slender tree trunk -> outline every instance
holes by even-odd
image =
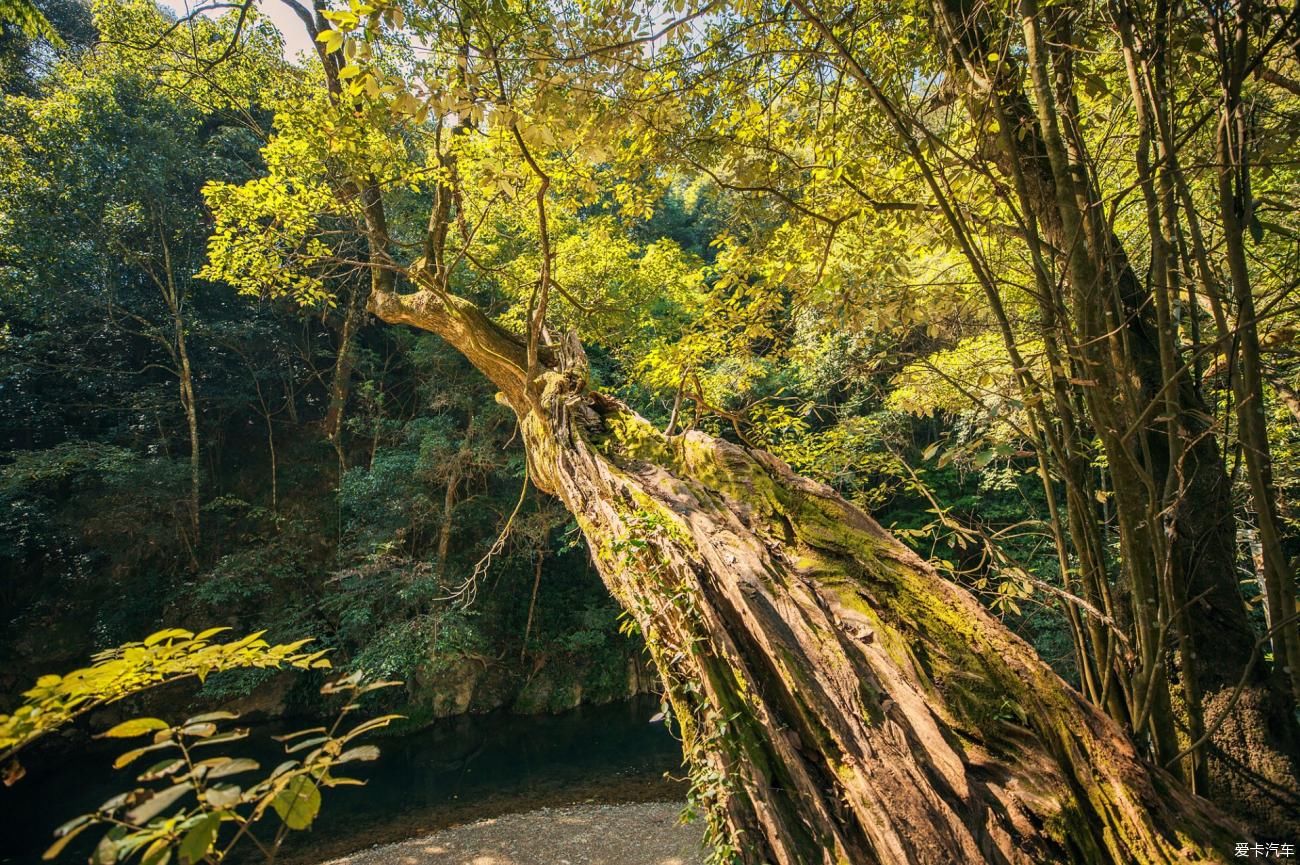
[[[1294,699],[1300,700],[1300,623],[1285,621],[1296,608],[1295,577],[1282,549],[1282,528],[1278,517],[1264,402],[1259,331],[1245,247],[1246,223],[1254,206],[1250,190],[1250,170],[1247,158],[1248,122],[1241,92],[1249,57],[1250,20],[1253,4],[1243,1],[1235,6],[1233,21],[1217,17],[1214,29],[1224,61],[1222,109],[1217,138],[1219,207],[1233,298],[1236,302],[1237,322],[1232,334],[1222,334],[1226,349],[1236,348],[1236,368],[1230,367],[1248,486],[1258,524],[1268,605],[1281,617],[1274,643],[1282,666],[1287,672]]]
[[[440,582],[445,575],[450,549],[456,498],[461,478],[460,466],[456,464],[448,478],[444,496],[444,504],[441,518],[437,548],[437,575]]]
[[[539,549],[534,551],[534,578],[525,627],[521,644],[520,660],[523,661],[527,653],[528,640],[533,626],[536,604],[539,592],[543,568],[544,550]]]
[[[336,452],[341,472],[347,468],[347,458],[344,444],[343,429],[347,403],[350,395],[352,374],[354,366],[354,345],[357,333],[363,323],[368,292],[360,287],[353,287],[349,293],[347,306],[339,335],[339,346],[330,386],[329,402],[323,425],[326,436]]]
[[[1170,776],[1141,762],[1123,731],[1059,679],[1024,643],[863,513],[826,487],[797,476],[772,456],[692,432],[667,437],[622,404],[587,390],[585,358],[573,337],[559,347],[539,346],[540,376],[530,381],[527,346],[460,298],[429,287],[409,296],[376,291],[370,308],[386,322],[410,324],[442,335],[493,381],[519,417],[534,482],[564,502],[585,534],[608,588],[639,625],[665,685],[693,767],[697,794],[709,807],[715,840],[731,845],[743,863],[814,863],[1165,863],[1228,860],[1238,830],[1207,803],[1186,793]]]
[[[454,460],[447,480],[437,546],[437,576],[440,582],[445,575],[449,556],[454,523],[454,512],[458,494],[465,473],[464,468],[469,459],[474,431],[475,413],[471,410],[468,417],[463,442]]]
[[[190,485],[188,508],[192,536],[191,551],[191,566],[198,568],[197,552],[201,539],[201,450],[198,425],[197,400],[185,331],[183,304],[184,298],[176,282],[170,248],[160,228],[160,238],[163,257],[163,279],[154,278],[162,293],[171,317],[172,331],[172,348],[177,366],[178,383],[180,400],[186,421],[190,450]]]
[[[201,452],[198,425],[197,402],[188,352],[183,332],[183,323],[178,315],[175,321],[176,340],[180,365],[179,387],[181,400],[186,419],[190,450],[190,476],[189,511],[194,545],[197,549],[200,541]]]
[[[268,415],[266,419],[268,448],[269,448],[271,483],[271,510],[273,514],[278,514],[278,466],[273,425]]]
[[[1005,177],[1023,176],[1020,199],[1065,269],[1067,304],[1061,337],[1077,370],[1077,386],[1102,446],[1113,487],[1116,524],[1136,654],[1125,692],[1132,729],[1150,740],[1156,758],[1166,764],[1199,739],[1197,729],[1212,729],[1209,761],[1188,766],[1189,778],[1205,773],[1215,800],[1260,829],[1290,835],[1297,829],[1297,773],[1292,727],[1256,660],[1257,647],[1237,588],[1235,518],[1228,480],[1207,410],[1190,375],[1174,369],[1153,294],[1134,271],[1121,241],[1099,218],[1106,208],[1092,177],[1074,100],[1070,64],[1075,48],[1069,31],[1072,8],[1055,4],[1042,12],[1033,0],[1018,2],[1018,22],[1025,48],[1024,63],[1003,56],[994,64],[985,58],[1006,49],[989,8],[959,0],[935,0],[937,34],[976,123],[995,100],[1008,117],[1002,125],[1017,132],[986,144],[985,152]],[[1170,189],[1160,188],[1156,203],[1168,207]],[[1160,236],[1166,225],[1157,219],[1152,230]]]
[[[191,570],[197,571],[199,567],[198,553],[201,542],[201,455],[195,392],[187,353],[182,338],[178,345],[181,362],[180,388],[181,400],[186,419],[190,454],[190,481],[187,505],[191,538],[188,544]]]

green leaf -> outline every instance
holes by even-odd
[[[219,809],[228,809],[238,803],[243,792],[240,787],[232,785],[224,785],[219,787],[211,787],[204,791],[204,799],[213,807]]]
[[[57,837],[62,837],[67,833],[72,831],[94,820],[96,815],[90,814],[83,814],[69,820],[55,829],[53,834]]]
[[[173,757],[160,761],[149,768],[145,772],[139,776],[137,780],[142,781],[148,781],[160,779],[174,773],[185,765],[185,759]]]
[[[227,629],[209,629],[194,637],[179,629],[157,632],[148,639],[153,644],[131,643],[95,654],[92,665],[61,677],[49,675],[38,679],[35,687],[23,692],[24,701],[12,714],[0,714],[0,754],[9,755],[86,711],[164,683],[193,676],[201,680],[209,673],[228,669],[297,667],[306,668],[322,660],[320,652],[298,653],[304,641],[272,646],[263,641],[263,631],[230,643],[208,643],[208,638]],[[157,726],[158,742],[172,734],[161,722],[149,720],[119,725],[110,735],[128,736]],[[11,762],[3,771],[7,780],[14,780],[21,767]]]
[[[0,23],[12,23],[29,39],[43,38],[56,48],[65,47],[65,43],[51,24],[31,0],[0,0]]]
[[[193,637],[193,633],[183,629],[174,628],[172,629],[166,629],[155,633],[145,638],[143,645],[147,647],[152,646],[164,641],[174,639],[189,639]]]
[[[238,728],[238,729],[218,734],[190,743],[191,748],[206,746],[240,740],[246,738],[249,732],[247,728]]]
[[[57,839],[42,855],[42,860],[49,860],[57,857],[68,844],[84,830],[95,823],[92,815],[83,815],[59,828],[55,833]]]
[[[339,776],[326,776],[320,780],[324,785],[329,787],[344,786],[365,786],[367,782],[357,779]]]
[[[144,853],[141,860],[141,865],[165,865],[170,861],[172,854],[172,850],[170,846],[169,839],[164,837],[156,840]]]
[[[307,739],[286,747],[286,753],[292,753],[316,746],[328,741],[329,737],[325,736],[319,736],[309,739]]]
[[[125,832],[124,827],[116,827],[100,839],[90,859],[93,865],[115,865],[119,860],[118,842]]]
[[[214,844],[221,821],[220,815],[215,813],[206,815],[193,825],[183,837],[178,848],[178,856],[182,865],[193,865],[203,860]]]
[[[199,715],[186,720],[183,724],[184,727],[204,723],[222,720],[232,720],[240,718],[237,713],[226,711],[216,711]]]
[[[406,716],[398,714],[389,714],[374,718],[360,724],[349,731],[342,738],[344,742],[349,741],[369,731],[386,727],[394,721],[402,719]]]
[[[101,737],[114,738],[127,738],[139,736],[149,732],[168,729],[169,725],[160,719],[147,717],[133,719],[117,724],[101,735]]]
[[[244,772],[258,769],[261,765],[252,759],[242,758],[236,758],[212,768],[205,777],[209,779],[221,778]]]
[[[138,825],[143,825],[176,802],[192,789],[188,783],[179,783],[155,793],[141,804],[125,814],[125,821]]]
[[[275,741],[286,742],[303,736],[327,732],[327,728],[323,727],[314,727],[296,731],[291,733],[272,737]]]
[[[168,741],[135,749],[125,752],[116,758],[113,764],[113,769],[120,769],[137,759],[142,755],[151,751],[174,746],[172,742]]]
[[[338,50],[342,47],[344,39],[342,34],[336,30],[331,29],[321,32],[317,37],[317,41],[324,43],[325,53],[332,53]]]
[[[100,805],[97,811],[103,813],[113,812],[127,802],[132,796],[134,791],[117,794]]]
[[[291,760],[283,762],[276,767],[268,777],[268,780],[274,780],[299,765],[299,762],[295,760]]]
[[[378,759],[380,752],[379,748],[373,745],[364,745],[344,751],[335,761],[337,763],[345,763],[358,760],[365,761],[372,761]]]
[[[283,790],[272,799],[272,806],[286,827],[295,831],[307,829],[318,814],[321,803],[321,795],[318,787],[312,780],[304,776],[297,776],[290,780]]]

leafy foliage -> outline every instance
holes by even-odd
[[[3,0],[0,4],[0,24],[16,25],[28,38],[44,38],[56,47],[61,47],[65,44],[55,29],[31,0]]]
[[[591,354],[593,380],[672,432],[696,428],[769,451],[867,507],[1039,645],[1043,653],[1100,701],[1108,681],[1159,681],[1161,650],[1137,659],[1116,646],[1174,639],[1177,622],[1152,623],[1151,640],[1112,639],[1094,616],[1143,628],[1139,568],[1185,542],[1189,574],[1206,558],[1187,527],[1152,523],[1196,511],[1171,464],[1218,472],[1229,548],[1216,570],[1235,608],[1239,573],[1259,628],[1268,615],[1253,546],[1273,499],[1285,533],[1270,549],[1296,553],[1297,425],[1295,327],[1297,64],[1279,51],[1244,86],[1239,201],[1221,206],[1214,123],[1187,125],[1186,117],[1219,104],[1222,77],[1207,43],[1228,7],[1193,7],[1142,27],[1167,28],[1167,80],[1148,108],[1174,110],[1165,127],[1145,118],[1124,55],[1123,3],[1069,11],[1070,32],[1047,40],[1062,64],[1061,94],[1033,93],[1023,20],[994,5],[963,21],[989,39],[934,41],[946,4],[864,3],[820,19],[815,3],[576,4],[340,2],[323,11],[318,56],[291,67],[266,19],[229,14],[173,23],[145,0],[95,6],[106,47],[95,59],[66,55],[5,106],[0,179],[0,288],[5,456],[0,504],[23,634],[76,618],[66,593],[87,605],[159,571],[150,591],[104,602],[103,620],[157,623],[227,612],[248,628],[321,633],[343,662],[412,680],[412,702],[502,658],[525,688],[547,664],[613,694],[627,651],[609,639],[615,615],[564,515],[528,493],[491,569],[480,568],[517,500],[525,465],[512,418],[483,379],[436,337],[377,327],[365,314],[369,292],[440,288],[544,353],[572,329]],[[1034,106],[1061,98],[1091,213],[1106,215],[1087,235],[1107,273],[1132,271],[1103,298],[1080,298],[1072,243],[1048,235],[1069,195],[1034,204],[1015,172],[1051,175]],[[1262,343],[1258,397],[1238,392],[1237,335],[1255,330]],[[1221,453],[1249,459],[1268,448],[1273,458],[1263,492],[1220,467]],[[1256,401],[1268,407],[1265,435],[1250,442],[1227,418]],[[202,433],[190,456],[195,528],[180,525],[188,425]],[[177,400],[181,342],[190,346],[197,397]],[[1227,218],[1240,209],[1249,243],[1229,267]],[[1141,196],[1148,170],[1179,189],[1159,207]],[[1152,169],[1153,134],[1178,128],[1174,148]],[[1291,20],[1265,11],[1241,30],[1259,36]],[[467,610],[456,593],[481,580],[492,588]],[[173,253],[176,303],[155,283]],[[1182,464],[1171,457],[1189,446],[1215,452]],[[1151,704],[1127,689],[1128,721]],[[137,534],[116,544],[103,527],[121,524]],[[1010,93],[1022,115],[997,119]]]
[[[344,721],[360,707],[356,701],[369,692],[400,683],[383,681],[365,683],[358,673],[324,685],[322,695],[341,695],[346,702],[330,727],[315,727],[276,737],[283,745],[287,759],[255,782],[240,777],[263,768],[253,759],[210,754],[213,746],[224,746],[248,737],[248,729],[224,726],[239,715],[226,711],[207,712],[172,725],[156,718],[140,717],[121,722],[102,735],[113,739],[149,738],[149,743],[122,753],[113,764],[122,770],[146,757],[158,760],[135,778],[142,786],[112,797],[92,813],[79,815],[55,831],[56,839],[42,858],[55,859],[79,834],[97,827],[108,827],[91,856],[92,863],[125,863],[138,856],[141,863],[164,865],[174,858],[182,865],[224,861],[241,841],[255,843],[271,863],[288,832],[308,830],[321,811],[323,789],[365,783],[337,772],[340,766],[379,758],[377,746],[353,744],[361,736],[384,728],[400,716],[382,714],[344,729]],[[280,820],[269,842],[258,841],[251,829],[271,813]]]
[[[310,640],[274,645],[262,639],[262,631],[227,643],[211,639],[229,628],[212,628],[196,633],[177,628],[156,632],[138,643],[131,643],[97,654],[92,665],[61,676],[53,674],[40,677],[34,686],[23,692],[23,701],[11,714],[0,715],[0,759],[7,759],[39,737],[92,710],[164,683],[192,677],[203,679],[215,672],[243,668],[277,668],[320,669],[330,667],[325,650],[301,651]]]

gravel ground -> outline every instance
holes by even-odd
[[[326,865],[703,865],[702,824],[678,825],[682,805],[673,801],[607,805],[575,805],[513,814],[446,829],[423,837],[389,845],[375,847],[332,861]]]

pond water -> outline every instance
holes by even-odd
[[[327,789],[320,817],[309,832],[295,833],[278,862],[290,865],[318,862],[375,844],[412,837],[453,824],[544,806],[588,801],[613,802],[683,799],[684,783],[664,776],[682,776],[680,746],[662,724],[649,721],[660,708],[654,698],[644,698],[602,706],[584,707],[552,716],[522,716],[501,712],[445,719],[405,736],[369,739],[381,748],[381,757],[373,763],[348,765],[368,786]],[[128,747],[107,751],[96,748],[90,756],[44,773],[34,766],[32,774],[9,789],[0,788],[0,863],[36,863],[51,839],[51,829],[73,816],[90,810],[131,784],[132,774],[110,769],[113,757]],[[269,735],[276,731],[256,728],[240,753],[258,758],[267,771],[283,758]],[[70,846],[57,861],[84,863],[97,832],[86,832],[87,845]]]

